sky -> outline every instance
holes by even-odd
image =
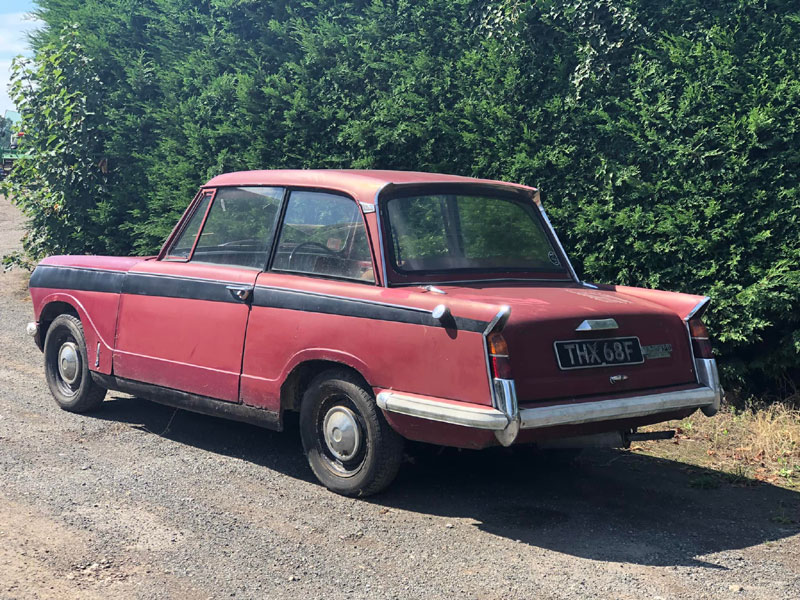
[[[7,89],[12,58],[20,54],[27,55],[31,52],[27,42],[26,34],[41,24],[31,18],[27,13],[35,8],[33,0],[0,0],[0,116],[4,115],[6,110],[13,110],[14,106],[8,96]]]

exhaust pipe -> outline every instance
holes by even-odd
[[[610,432],[558,439],[537,443],[538,447],[544,449],[589,448],[628,448],[633,441],[651,441],[671,439],[675,434],[674,430],[640,433],[624,431]]]
[[[675,430],[668,430],[664,431],[640,433],[633,432],[626,435],[629,442],[638,441],[652,441],[672,439],[675,435]]]

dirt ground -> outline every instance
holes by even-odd
[[[423,452],[401,469],[400,475],[388,492],[368,500],[347,499],[331,494],[315,482],[302,454],[295,424],[282,434],[181,411],[111,393],[102,411],[85,417],[58,410],[44,383],[41,354],[23,330],[32,316],[22,272],[0,274],[0,599],[37,598],[314,598],[617,599],[730,598],[775,600],[800,598],[800,493],[763,483],[739,480],[710,488],[694,485],[703,469],[622,450],[587,453],[571,468],[535,463],[507,452]],[[0,255],[18,247],[22,221],[10,203],[0,198]]]

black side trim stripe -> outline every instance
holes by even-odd
[[[163,276],[147,274],[128,273],[123,286],[123,293],[134,295],[154,296],[211,301],[216,302],[237,302],[232,296],[225,286],[232,285],[243,285],[230,282]]]
[[[253,306],[275,308],[336,315],[413,324],[435,327],[445,327],[443,323],[433,318],[430,312],[414,308],[389,305],[354,299],[290,290],[257,286],[254,291]],[[474,332],[484,332],[488,322],[458,317],[454,317],[454,325],[458,330]]]
[[[79,290],[149,296],[239,303],[226,288],[236,282],[188,278],[156,274],[145,274],[43,265],[36,268],[30,280],[30,287]],[[453,316],[450,321],[445,323],[433,318],[429,311],[417,308],[386,304],[375,301],[348,298],[298,290],[255,286],[252,306],[329,314],[420,325],[432,327],[454,327],[459,330],[482,333],[489,322]]]
[[[29,288],[42,288],[65,289],[114,293],[121,294],[123,282],[125,278],[125,272],[72,267],[66,267],[46,265],[41,265],[36,267],[30,278]]]

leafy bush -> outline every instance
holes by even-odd
[[[13,64],[10,90],[22,117],[22,130],[26,133],[20,148],[25,153],[17,160],[12,174],[1,188],[20,207],[28,218],[27,231],[23,240],[23,248],[29,257],[78,251],[85,252],[128,250],[124,244],[114,243],[114,229],[121,222],[113,217],[120,212],[108,192],[102,137],[98,127],[103,118],[98,112],[101,95],[101,82],[92,71],[90,59],[86,57],[77,41],[77,29],[67,27],[56,37],[39,47],[35,61],[16,59]]]
[[[50,157],[51,123],[29,142],[45,185],[26,193],[22,169],[16,193],[31,194],[32,253],[58,251],[153,252],[200,183],[225,170],[284,167],[372,167],[429,170],[517,181],[542,187],[552,218],[586,279],[709,294],[715,300],[709,318],[729,385],[746,382],[756,389],[797,380],[800,369],[800,50],[800,12],[791,0],[656,1],[652,0],[417,1],[335,0],[267,3],[254,0],[162,0],[132,4],[126,0],[39,0],[40,16],[49,26],[36,37],[39,88],[16,92],[33,104],[65,87],[47,73],[63,27],[76,22],[82,53],[90,62],[65,89],[83,115],[80,127],[62,131],[72,141]],[[74,189],[55,176],[72,152],[86,177]],[[94,166],[97,156],[108,157],[109,172],[100,176]],[[76,207],[66,218],[53,206]],[[65,226],[83,218],[80,229]]]

